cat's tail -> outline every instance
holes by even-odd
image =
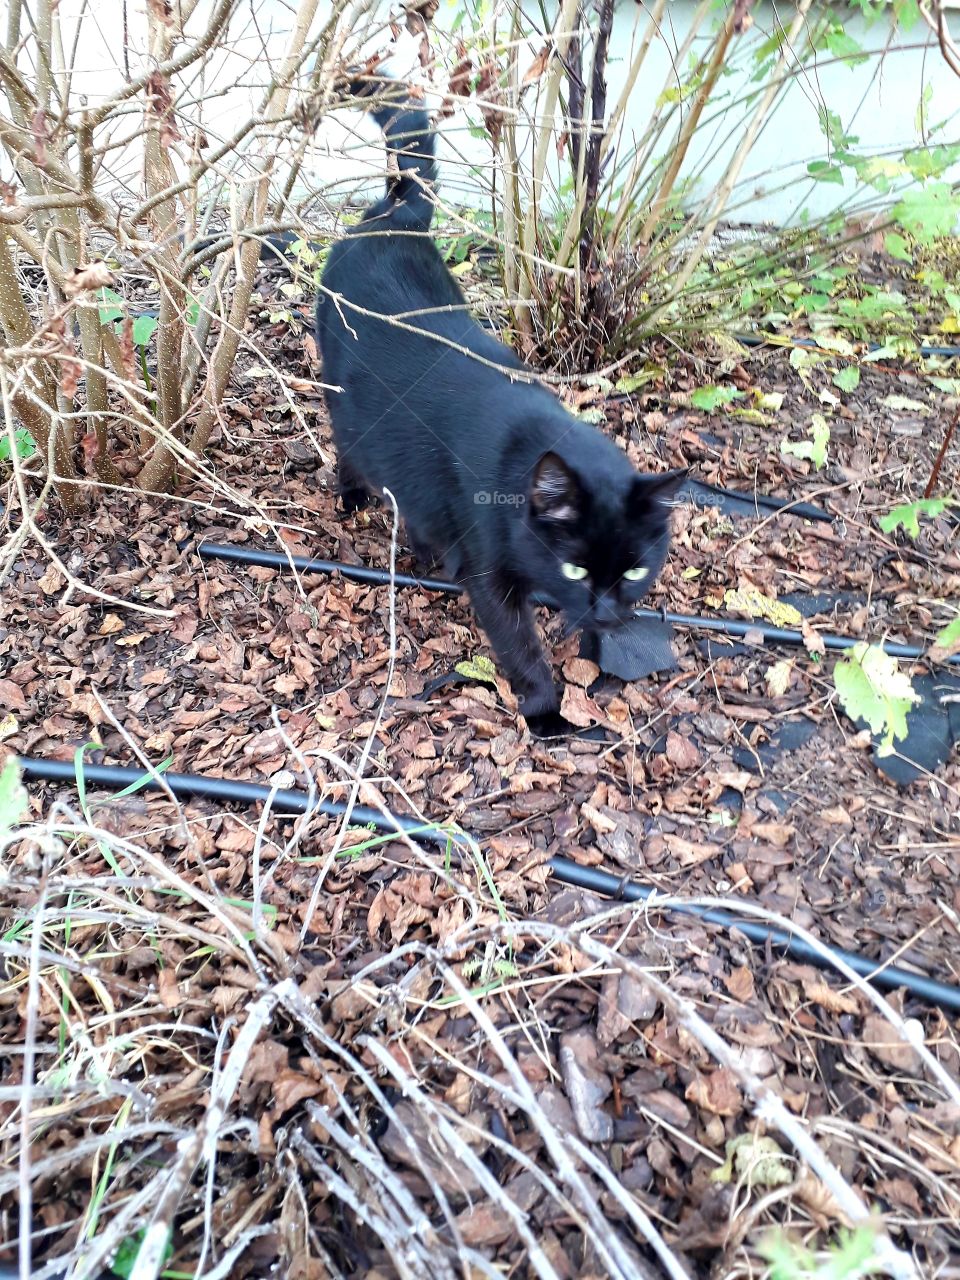
[[[371,103],[362,102],[384,132],[387,149],[398,168],[388,175],[386,196],[364,213],[364,222],[377,219],[406,230],[428,231],[434,211],[432,192],[436,180],[435,135],[427,110],[412,97],[407,87],[391,78],[381,75],[350,75],[345,86],[351,98],[374,99]]]

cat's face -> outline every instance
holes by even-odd
[[[687,474],[684,470],[657,475],[634,474],[618,489],[607,485],[591,487],[555,453],[545,453],[533,472],[527,510],[531,577],[538,590],[549,596],[563,610],[572,629],[608,630],[625,624],[662,569],[669,546],[669,503]]]

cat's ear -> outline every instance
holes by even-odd
[[[533,472],[529,497],[534,514],[539,518],[562,522],[575,521],[581,513],[582,497],[580,484],[575,474],[559,456],[552,452],[546,452],[538,461]]]
[[[639,474],[634,479],[627,500],[627,514],[635,520],[649,515],[657,507],[668,503],[674,498],[689,474],[688,469],[682,468],[658,474]]]

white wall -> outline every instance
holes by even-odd
[[[857,67],[836,63],[826,52],[797,76],[781,106],[765,128],[743,172],[732,220],[783,225],[796,221],[801,209],[818,218],[844,199],[844,187],[810,182],[805,174],[808,161],[829,158],[829,150],[818,123],[817,105],[827,103],[866,150],[894,154],[923,140],[915,114],[924,94],[926,122],[937,124],[956,113],[936,141],[960,140],[960,82],[944,64],[926,27],[918,23],[910,33],[893,35],[886,20],[870,25],[844,7],[836,6],[848,32],[868,51],[890,50]],[[273,62],[282,56],[292,19],[289,0],[249,0],[231,28],[231,50],[217,57],[201,79],[193,71],[186,73],[191,91],[179,110],[180,123],[201,118],[211,139],[229,134],[248,107],[260,99]],[[331,202],[377,189],[383,177],[383,152],[376,126],[358,113],[344,112],[338,121],[325,121],[310,147],[306,172],[308,186],[325,191]],[[122,58],[121,0],[61,0],[59,11],[66,50],[72,46],[80,14],[75,90],[95,103],[122,83],[115,69]],[[487,141],[470,136],[463,111],[443,126],[443,198],[455,202],[486,206],[495,161]],[[643,131],[658,95],[677,78],[671,70],[672,58],[696,8],[692,0],[669,0],[667,25],[653,45],[629,106],[625,144]],[[723,172],[742,131],[730,117],[697,134],[684,171],[700,174],[690,198],[707,189]],[[633,42],[646,20],[646,8],[631,0],[621,0],[615,21],[609,95],[614,100],[625,75]],[[135,200],[142,187],[139,155],[133,147],[114,151],[100,184]],[[133,75],[144,66],[145,35],[142,0],[128,0],[130,60]],[[794,7],[756,4],[754,31],[742,38],[744,49],[771,30],[777,12],[789,23]],[[750,88],[748,65],[723,78],[723,91],[738,97]],[[434,26],[448,31],[462,0],[444,0]],[[393,65],[400,71],[415,61],[408,42],[397,54]],[[212,0],[202,0],[190,28],[197,31]],[[374,15],[386,18],[390,9],[374,0]],[[131,103],[130,132],[136,128],[138,107]],[[952,20],[960,42],[960,16]],[[542,42],[532,41],[528,60]],[[951,176],[960,181],[960,165]]]

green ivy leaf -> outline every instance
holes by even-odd
[[[0,772],[0,833],[7,831],[20,821],[27,809],[28,797],[21,783],[20,769],[15,758],[10,758]]]
[[[836,663],[834,679],[840,703],[851,719],[865,722],[874,734],[882,735],[881,751],[886,754],[893,750],[894,739],[906,739],[908,731],[906,718],[910,708],[921,700],[914,690],[907,674],[900,671],[897,659],[878,646],[860,642],[852,648],[849,655]]]
[[[483,655],[478,655],[476,658],[462,661],[456,665],[455,670],[458,674],[482,683],[487,683],[496,686],[496,670],[491,660]]]
[[[833,374],[832,383],[841,390],[848,393],[854,391],[859,386],[861,375],[858,367],[852,365],[844,368]]]
[[[897,506],[879,520],[879,526],[882,531],[889,534],[901,528],[915,541],[920,534],[919,519],[921,515],[934,518],[940,515],[950,505],[952,500],[948,498],[929,498]]]
[[[735,388],[727,386],[715,386],[711,385],[696,389],[691,395],[690,400],[693,407],[704,411],[711,412],[736,400],[743,398],[744,393]]]
[[[830,427],[821,414],[813,414],[811,422],[811,440],[798,442],[783,441],[780,446],[781,454],[810,460],[819,471],[826,463],[827,457],[827,448],[830,436]]]

